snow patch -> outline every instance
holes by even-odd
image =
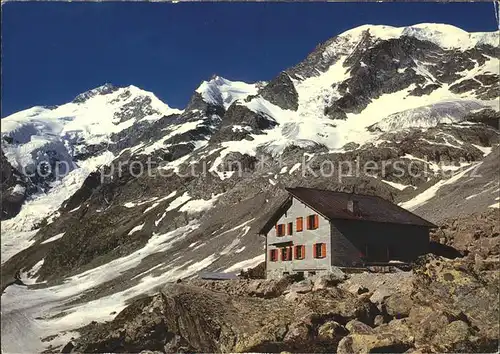
[[[248,268],[252,268],[256,266],[265,260],[265,256],[266,255],[262,254],[260,255],[250,259],[239,262],[230,267],[223,271],[225,272],[225,273],[248,269]]]
[[[400,206],[411,211],[427,203],[431,198],[435,197],[441,187],[454,183],[464,176],[470,171],[479,166],[482,162],[475,164],[464,170],[456,174],[450,178],[445,180],[442,180],[438,182],[410,200],[397,204]]]
[[[138,225],[132,228],[128,233],[128,235],[132,235],[134,232],[142,230],[143,226],[144,228],[145,223]]]
[[[60,233],[40,243],[43,244],[44,244],[52,242],[57,240],[63,237],[65,233],[65,232],[61,233]]]
[[[415,188],[414,186],[410,185],[406,185],[399,183],[385,180],[381,179],[381,181],[399,190],[403,190],[407,188],[407,187],[411,187]]]
[[[191,200],[184,204],[179,210],[179,211],[184,212],[186,212],[190,214],[194,214],[202,212],[207,210],[211,208],[215,203],[219,197],[223,195],[223,193],[216,195],[212,194],[212,195],[211,199],[206,200],[202,199],[195,200]]]

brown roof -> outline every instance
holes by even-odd
[[[298,187],[296,188],[286,188],[287,191],[296,198],[323,216],[328,219],[343,219],[390,223],[421,226],[432,228],[438,227],[437,226],[389,201],[377,196],[374,196],[317,189],[311,188]],[[359,215],[355,215],[347,209],[347,203],[350,198],[358,203],[359,211]]]

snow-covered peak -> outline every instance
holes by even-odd
[[[118,88],[113,85],[109,83],[105,83],[105,84],[96,88],[89,90],[78,95],[77,95],[73,101],[73,103],[83,103],[87,100],[98,95],[104,95],[109,94],[117,90]]]
[[[449,49],[453,48],[466,49],[472,48],[478,45],[487,44],[498,47],[500,38],[499,31],[489,32],[478,32],[470,33],[452,25],[447,24],[427,23],[423,23],[410,26],[402,27],[397,27],[382,25],[363,25],[344,32],[337,37],[346,37],[351,40],[357,40],[361,38],[364,32],[368,30],[370,35],[381,40],[385,40],[399,38],[402,36],[410,36],[418,39],[432,42],[443,48]]]
[[[68,132],[80,131],[88,137],[93,136],[105,136],[123,129],[124,125],[129,126],[136,120],[155,120],[167,115],[182,113],[182,111],[170,107],[157,98],[153,93],[145,91],[135,86],[130,86],[122,88],[117,88],[109,84],[107,84],[81,94],[72,102],[50,108],[37,106],[13,114],[2,119],[2,134],[7,134],[16,130],[25,125],[36,126],[37,131],[49,129],[51,134],[64,134]],[[129,111],[136,113],[127,115]]]
[[[109,142],[112,135],[132,126],[135,122],[142,121],[153,122],[165,116],[183,112],[176,109],[171,108],[160,100],[153,94],[134,86],[119,88],[107,84],[79,95],[75,100],[69,103],[54,107],[35,107],[15,113],[2,119],[2,147],[9,162],[16,168],[37,161],[39,155],[48,151],[57,151],[68,160],[87,146]]]
[[[243,99],[250,95],[256,95],[258,92],[258,84],[250,84],[239,81],[231,81],[219,76],[216,76],[209,81],[203,81],[196,91],[201,95],[204,101],[210,104],[222,106],[226,109],[235,101],[238,100]]]

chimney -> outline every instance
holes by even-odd
[[[353,200],[352,198],[349,198],[347,202],[347,210],[356,216],[360,216],[359,203],[357,200]]]

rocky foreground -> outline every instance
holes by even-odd
[[[420,258],[411,271],[397,271],[390,273],[358,273],[346,274],[340,271],[311,280],[284,278],[280,280],[246,279],[215,281],[197,279],[183,280],[167,285],[156,295],[135,300],[109,323],[92,323],[80,330],[81,336],[66,345],[62,352],[132,352],[151,351],[160,353],[177,352],[327,352],[350,353],[383,352],[497,352],[499,343],[499,298],[498,245],[490,247],[498,238],[498,209],[464,219],[447,221],[432,237],[454,247],[464,256],[450,259],[430,254]]]
[[[439,257],[428,256],[423,258],[413,271],[381,274],[363,273],[345,276],[341,273],[316,279],[295,282],[291,279],[273,280],[189,281],[166,285],[157,295],[135,301],[111,322],[102,324],[93,323],[81,330],[81,337],[65,347],[62,352],[136,352],[147,351],[162,352],[335,352],[342,353],[383,352],[495,352],[498,347],[499,318],[498,282],[486,282],[493,271],[476,272],[470,264],[461,259],[452,260]]]

